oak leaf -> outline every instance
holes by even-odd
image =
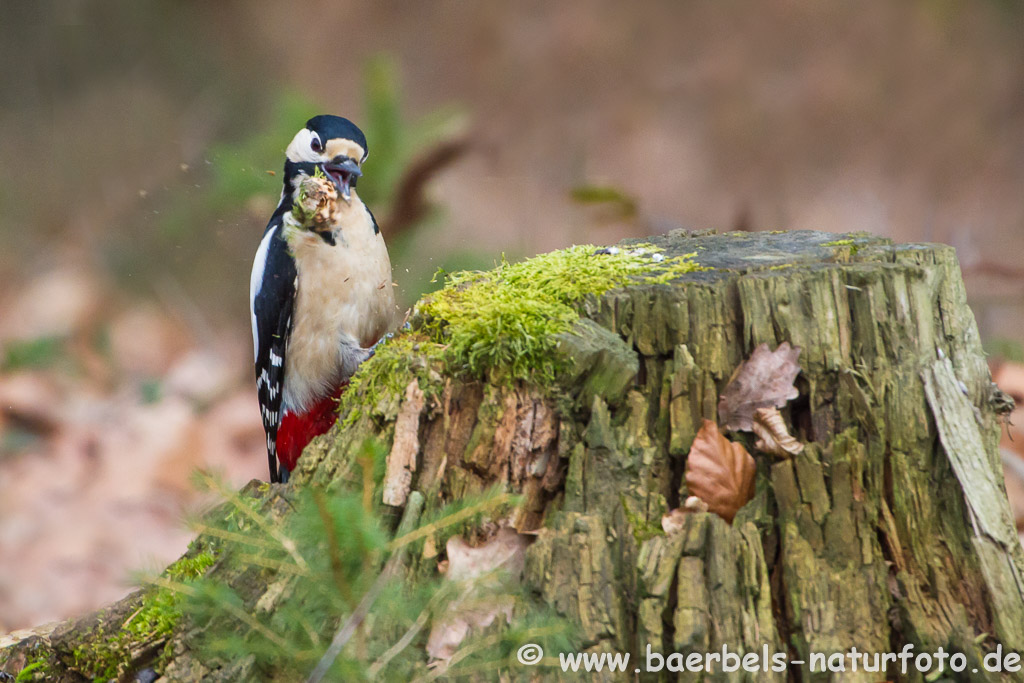
[[[685,479],[689,493],[705,502],[709,510],[731,523],[737,511],[753,497],[756,466],[752,457],[741,444],[731,442],[722,435],[716,423],[705,419],[695,438],[686,462]]]
[[[800,347],[791,347],[788,342],[784,342],[774,351],[770,351],[767,344],[758,345],[747,360],[742,363],[722,393],[718,404],[719,420],[724,429],[738,431],[753,431],[754,412],[760,408],[780,408],[800,394],[793,383],[801,370],[797,360],[801,351]]]

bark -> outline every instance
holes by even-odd
[[[526,497],[513,520],[518,530],[538,533],[526,554],[525,583],[559,612],[579,624],[589,650],[630,652],[642,662],[648,645],[656,652],[781,652],[808,662],[812,652],[897,652],[910,643],[916,652],[964,652],[969,666],[956,680],[1004,680],[1008,674],[986,673],[981,659],[996,648],[1024,652],[1024,559],[1008,509],[997,447],[1003,396],[991,381],[952,247],[931,244],[897,245],[872,236],[795,233],[672,234],[651,240],[672,255],[695,251],[705,269],[669,285],[637,285],[589,299],[581,307],[581,320],[559,346],[573,367],[558,397],[540,387],[492,385],[447,378],[442,395],[414,415],[403,409],[404,391],[391,396],[345,429],[337,428],[308,448],[290,487],[347,476],[363,436],[375,434],[391,445],[401,418],[401,456],[411,458],[410,487],[430,499],[453,500],[500,483]],[[782,411],[804,451],[784,461],[759,456],[756,494],[730,524],[710,513],[690,512],[679,533],[664,535],[660,517],[685,500],[684,461],[703,418],[717,420],[718,397],[738,365],[762,342],[773,348],[785,341],[801,348],[800,396]],[[184,626],[170,638],[169,680],[238,680],[250,675],[246,662],[196,662],[187,646],[194,635]],[[85,619],[0,654],[11,672],[34,644],[50,651],[58,677],[77,681],[68,655],[96,624]],[[806,665],[783,672],[712,674],[711,680],[924,680],[920,673],[811,674]],[[247,575],[252,603],[273,604],[274,572]],[[282,516],[288,512],[275,493],[250,488]],[[103,613],[115,622],[132,611],[134,597]],[[129,673],[151,662],[153,654],[138,647],[136,660],[121,669]],[[557,678],[555,671],[536,667],[529,674]],[[240,574],[240,568],[215,566],[213,571]]]

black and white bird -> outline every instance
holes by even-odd
[[[250,283],[250,305],[258,396],[266,437],[271,482],[287,481],[305,445],[315,436],[326,431],[335,422],[335,402],[358,365],[372,354],[371,348],[390,329],[396,316],[389,255],[375,218],[356,193],[356,183],[369,152],[364,134],[349,119],[323,114],[310,119],[287,146],[281,199],[267,226],[255,257]],[[331,205],[312,222],[303,207],[313,178],[321,178],[333,197]]]

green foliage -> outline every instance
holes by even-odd
[[[28,340],[17,340],[8,342],[3,351],[3,360],[0,369],[6,372],[24,369],[43,369],[51,367],[65,358],[65,340],[61,337],[55,337],[51,336]]]
[[[380,54],[368,62],[364,70],[365,123],[361,126],[367,138],[371,153],[363,168],[365,175],[374,181],[360,188],[360,194],[366,203],[377,206],[379,202],[388,200],[391,196],[403,166],[403,155],[408,156],[409,150],[403,147],[406,131],[401,120],[397,70],[392,59]]]
[[[140,387],[141,399],[144,404],[153,404],[158,402],[163,396],[163,388],[159,379],[151,378],[141,382]]]
[[[411,503],[396,533],[380,501],[384,446],[367,442],[353,468],[359,471],[328,488],[288,489],[286,514],[282,520],[276,491],[257,504],[223,489],[234,511],[224,526],[206,532],[220,539],[228,582],[209,577],[192,586],[186,597],[185,610],[203,637],[198,646],[207,660],[254,661],[252,676],[265,681],[279,677],[305,678],[323,656],[335,634],[361,605],[368,605],[363,621],[332,664],[327,680],[399,680],[429,675],[425,647],[430,621],[446,614],[451,599],[466,587],[444,581],[437,571],[437,559],[424,559],[424,547],[443,548],[445,539],[459,531],[504,516],[517,499],[495,491],[417,516]],[[493,626],[463,642],[464,655],[448,674],[457,676],[465,669],[507,666],[507,654],[540,631],[538,642],[564,641],[567,633],[561,623],[538,608],[509,581],[496,574],[481,590],[480,600],[515,599],[515,627],[509,627],[499,618]],[[253,573],[272,578],[265,593],[249,593]]]
[[[216,211],[237,210],[243,202],[254,195],[266,193],[268,189],[280,185],[280,176],[270,177],[265,171],[272,170],[280,174],[284,161],[284,149],[308,118],[316,112],[317,104],[307,97],[292,91],[283,91],[274,103],[272,113],[267,124],[254,130],[250,135],[238,141],[220,144],[212,148],[209,154],[211,177],[205,199],[209,207]]]
[[[1018,341],[1010,339],[997,337],[997,338],[988,339],[984,344],[985,351],[989,356],[1008,361],[1020,363],[1024,363],[1024,344]]]
[[[296,92],[284,91],[276,98],[267,121],[263,125],[244,128],[250,133],[245,138],[212,146],[207,157],[206,177],[197,196],[178,195],[178,200],[163,210],[160,224],[161,232],[165,237],[182,237],[198,231],[206,232],[217,219],[238,214],[250,198],[263,195],[272,196],[281,183],[280,176],[273,177],[270,173],[279,174],[283,165],[283,151],[294,134],[317,109],[316,103]],[[189,171],[202,173],[203,169]]]
[[[398,197],[405,174],[417,159],[440,143],[450,139],[463,128],[464,114],[457,106],[445,106],[413,119],[403,116],[399,75],[395,60],[383,53],[368,61],[364,70],[364,112],[360,124],[367,137],[371,153],[363,167],[364,176],[358,186],[359,195],[382,223],[392,260],[396,266],[394,276],[400,287],[398,291],[402,299],[410,305],[428,290],[436,263],[443,263],[450,268],[476,266],[490,261],[492,254],[485,258],[475,253],[447,253],[438,250],[430,235],[423,234],[439,226],[439,211],[430,212],[398,237],[388,232],[388,221]]]
[[[443,107],[412,121],[407,121],[402,115],[401,89],[395,60],[387,54],[381,54],[368,61],[364,69],[364,120],[359,124],[366,135],[371,152],[363,168],[366,181],[359,185],[360,197],[379,214],[384,214],[390,208],[403,173],[413,160],[426,149],[444,139],[460,126],[463,115],[457,107]]]
[[[162,273],[169,271],[196,300],[207,301],[208,283],[233,279],[251,264],[251,255],[244,260],[225,262],[224,251],[237,251],[247,231],[252,230],[252,251],[281,189],[285,147],[309,117],[331,110],[331,106],[294,91],[280,90],[245,125],[223,130],[223,141],[211,146],[200,163],[183,169],[179,182],[164,190],[154,189],[145,202],[153,207],[153,239],[139,241],[119,240],[103,246],[108,265],[126,284],[138,289],[139,283],[128,279],[142,267],[148,270],[147,283],[160,282]],[[370,151],[357,192],[382,221],[388,216],[405,171],[416,157],[457,130],[463,116],[453,107],[440,108],[416,119],[403,117],[398,75],[392,59],[381,55],[367,62],[364,73],[365,98],[361,112],[356,102],[350,110],[334,112],[350,117],[366,132]],[[394,264],[401,263],[407,250],[416,248],[408,238],[394,242],[388,238]],[[404,270],[396,273],[408,296],[415,298],[423,277],[405,277]],[[229,292],[214,299],[231,311],[238,305]],[[407,237],[436,217],[430,214],[403,236]],[[416,261],[427,262],[418,251]]]
[[[617,188],[605,185],[582,185],[572,189],[570,195],[573,200],[581,204],[609,206],[619,218],[632,218],[636,216],[638,210],[636,199]]]

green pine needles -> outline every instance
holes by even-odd
[[[203,527],[203,538],[216,541],[219,551],[218,571],[182,592],[191,630],[186,647],[199,653],[200,661],[231,663],[219,673],[231,680],[305,680],[322,660],[326,680],[431,680],[440,674],[456,677],[474,672],[493,672],[509,666],[509,658],[524,641],[569,648],[569,626],[527,596],[514,578],[496,570],[491,576],[468,583],[447,581],[437,567],[447,539],[457,534],[471,535],[483,524],[503,518],[521,500],[497,489],[445,506],[431,503],[414,491],[399,522],[380,501],[385,446],[373,440],[363,443],[350,476],[329,487],[265,488],[252,497],[239,495],[216,483],[233,513],[217,528]],[[427,642],[434,624],[450,617],[452,600],[472,594],[473,604],[514,603],[512,624],[502,617],[466,637],[446,669],[428,666]],[[338,633],[343,634],[335,652],[324,657]],[[255,578],[273,576],[269,583]]]

